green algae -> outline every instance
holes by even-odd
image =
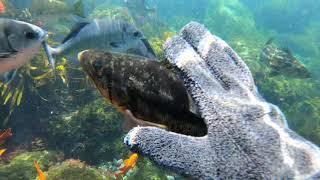
[[[52,151],[37,151],[35,152],[27,152],[20,154],[13,159],[11,161],[9,164],[0,166],[0,179],[16,180],[23,179],[35,179],[37,175],[37,172],[34,166],[34,161],[38,162],[41,168],[42,167],[44,168],[41,170],[46,170],[51,166],[58,162],[58,160],[64,155],[60,153]]]
[[[48,180],[60,180],[64,179],[69,180],[105,180],[112,179],[109,177],[104,175],[103,173],[96,169],[89,166],[78,160],[67,160],[60,164],[55,166],[50,167],[50,168],[47,172],[47,173]]]
[[[119,138],[122,137],[121,127],[122,119],[120,114],[108,103],[101,97],[101,98],[90,103],[76,111],[66,115],[55,117],[50,120],[48,130],[50,145],[57,145],[58,149],[63,149],[64,153],[69,157],[76,157],[89,163],[98,163],[105,160],[110,160],[114,157],[120,155],[124,146],[119,146],[119,142],[123,141]],[[115,144],[118,148],[115,148]]]

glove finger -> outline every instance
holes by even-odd
[[[213,71],[220,76],[226,87],[233,88],[229,86],[244,85],[252,90],[254,89],[254,82],[250,71],[246,65],[240,57],[233,50],[227,43],[218,37],[211,34],[204,26],[200,24],[195,22],[191,22],[182,29],[181,35],[199,54],[201,58],[203,58],[210,68]]]
[[[221,84],[215,77],[208,68],[205,62],[201,58],[194,50],[183,38],[179,37],[174,37],[165,44],[165,48],[166,56],[167,60],[181,71],[187,87],[192,95],[201,94],[205,93],[209,95],[215,95],[219,93],[224,93],[228,92],[221,86]]]
[[[170,169],[180,174],[196,177],[202,177],[206,175],[205,171],[209,172],[213,172],[212,161],[211,157],[213,157],[214,151],[207,149],[207,137],[194,137],[188,136],[166,131],[158,128],[152,127],[136,127],[129,132],[123,141],[129,146],[129,148],[133,151],[148,157],[157,164]]]

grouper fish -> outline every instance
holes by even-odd
[[[155,126],[164,128],[170,131],[193,136],[204,136],[207,132],[207,128],[202,118],[191,110],[190,98],[182,80],[176,74],[169,70],[159,62],[151,60],[147,58],[130,54],[117,53],[113,52],[106,52],[94,50],[87,50],[79,53],[78,58],[83,69],[91,79],[104,97],[108,99],[115,107],[127,117],[129,117],[138,124]]]
[[[85,22],[77,23],[72,29],[69,35],[66,36],[66,37],[59,46],[54,48],[50,48],[50,51],[53,56],[70,55],[74,55],[74,58],[81,51],[88,49],[93,49],[106,50],[114,52],[118,52],[135,54],[150,58],[156,60],[156,56],[149,43],[140,30],[134,25],[122,20],[108,19],[94,19],[96,20]]]
[[[30,60],[34,56],[38,53],[41,46],[46,44],[47,32],[39,27],[28,23],[11,19],[0,18],[0,80],[8,81],[13,78],[16,70],[17,69],[22,66]]]
[[[261,54],[261,60],[269,66],[271,67],[271,70],[270,75],[272,76],[279,75],[283,75],[294,78],[310,78],[311,74],[305,66],[296,58],[293,55],[289,49],[285,48],[278,47],[274,42],[274,38],[270,38],[267,42],[264,47]]]

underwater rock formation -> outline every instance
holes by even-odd
[[[184,74],[185,85],[198,105],[201,113],[208,127],[208,135],[204,137],[193,137],[169,132],[153,127],[138,127],[131,130],[125,139],[125,143],[134,151],[143,154],[160,165],[187,176],[204,179],[251,179],[294,178],[303,179],[315,177],[320,169],[320,151],[318,147],[299,136],[287,127],[286,119],[277,107],[265,101],[258,93],[249,69],[239,56],[221,39],[213,35],[203,25],[193,22],[183,28],[179,36],[174,38],[167,43],[165,47],[167,59]]]

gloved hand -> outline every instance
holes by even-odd
[[[280,110],[260,97],[248,68],[238,55],[221,39],[213,35],[203,26],[195,22],[191,23],[184,27],[179,36],[172,38],[165,46],[166,57],[174,66],[182,72],[186,87],[193,97],[208,128],[208,134],[203,137],[193,137],[166,131],[155,127],[137,127],[131,130],[125,138],[125,142],[131,150],[148,157],[158,164],[181,174],[195,178],[208,179],[253,179],[298,178],[309,178],[319,176],[320,164],[320,150],[316,146],[302,138],[288,128],[285,119]]]

